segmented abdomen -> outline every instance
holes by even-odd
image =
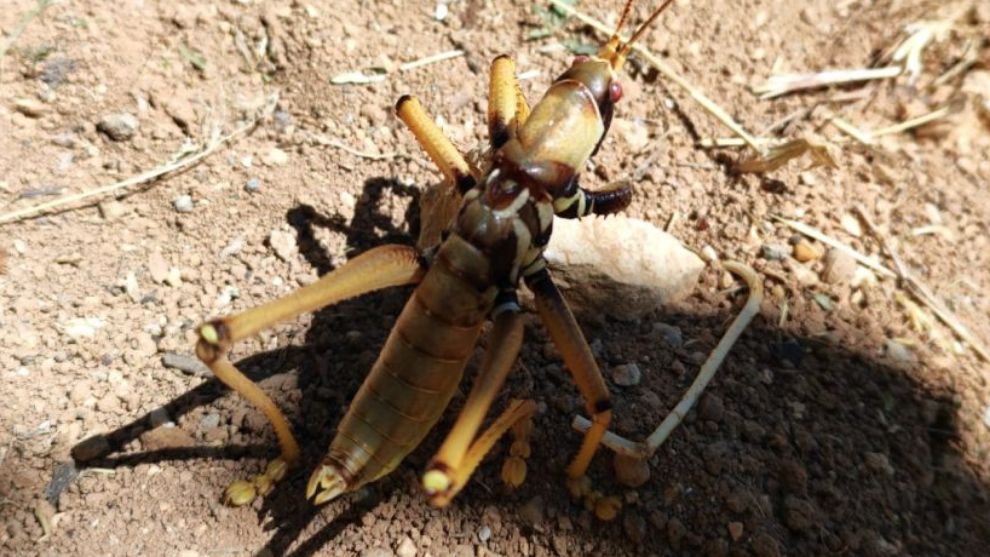
[[[489,258],[455,234],[451,235],[436,254],[433,264],[403,309],[373,367],[348,409],[328,452],[326,461],[339,469],[351,490],[389,473],[416,447],[439,419],[462,377],[464,367],[473,350],[479,331],[491,308],[495,293],[490,284]]]

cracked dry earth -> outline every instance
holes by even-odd
[[[586,185],[635,177],[636,196],[627,214],[651,221],[701,252],[748,262],[763,274],[768,297],[697,407],[649,463],[650,479],[635,490],[615,481],[610,452],[599,452],[590,473],[597,487],[625,502],[619,519],[605,524],[567,497],[561,471],[580,440],[568,425],[582,404],[538,319],[527,317],[525,347],[497,407],[512,397],[529,396],[539,403],[528,482],[507,492],[497,478],[507,448],[500,444],[449,509],[432,509],[419,493],[417,478],[439,441],[437,432],[388,478],[315,510],[301,497],[308,477],[409,292],[401,289],[365,297],[279,325],[235,347],[231,357],[277,399],[305,447],[302,468],[252,507],[228,508],[219,499],[228,482],[259,471],[276,452],[272,430],[257,411],[185,360],[194,346],[193,326],[208,317],[249,308],[309,282],[375,244],[413,242],[419,194],[438,177],[390,109],[401,94],[414,93],[465,151],[484,144],[488,60],[504,52],[515,58],[532,102],[579,48],[601,40],[590,28],[571,21],[541,38],[528,38],[549,23],[530,3],[464,0],[436,2],[61,0],[32,21],[0,61],[0,213],[103,186],[162,165],[189,143],[203,143],[215,127],[227,133],[254,116],[276,90],[277,106],[253,131],[169,178],[0,226],[0,253],[7,258],[0,279],[0,552],[10,555],[740,555],[984,555],[990,544],[990,478],[987,365],[926,310],[916,311],[893,279],[826,256],[827,246],[795,235],[771,216],[795,218],[893,267],[875,237],[853,215],[862,206],[896,247],[907,265],[978,338],[990,339],[989,132],[977,109],[986,100],[989,14],[985,2],[710,0],[677,1],[642,42],[756,134],[784,120],[785,136],[843,137],[821,116],[826,107],[866,130],[887,126],[953,101],[960,108],[935,125],[884,137],[869,148],[848,141],[837,146],[835,170],[793,161],[766,175],[732,173],[739,150],[696,148],[697,140],[729,134],[684,93],[633,58],[625,75],[626,96]],[[646,436],[677,401],[745,296],[716,265],[708,265],[690,297],[637,319],[619,319],[589,307],[577,314],[608,379],[616,410],[614,430],[633,439]],[[958,12],[957,26],[924,51],[922,82],[929,83],[962,60],[967,39],[975,61],[934,89],[911,88],[903,78],[759,101],[747,88],[774,72],[865,67],[903,38],[907,25],[946,16]],[[0,12],[4,42],[36,2],[12,0]],[[107,435],[109,453],[76,463],[71,449],[98,432]],[[375,83],[332,85],[331,77],[372,68],[392,70]],[[581,11],[615,22],[617,2],[580,2]],[[465,55],[401,72],[397,65],[456,49]],[[618,385],[616,370],[634,362],[643,373],[638,385]],[[436,432],[446,431],[464,396],[458,394]],[[641,1],[632,18],[642,22],[651,7]]]

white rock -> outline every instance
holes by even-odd
[[[860,237],[862,234],[862,229],[859,220],[853,215],[849,213],[844,213],[840,218],[840,223],[843,229],[851,235],[855,237]]]
[[[703,261],[674,237],[645,221],[621,216],[589,217],[579,220],[555,219],[552,237],[545,253],[555,275],[571,286],[565,295],[570,303],[618,318],[632,320],[662,306],[684,298],[692,292],[704,265]]]
[[[262,158],[262,162],[269,166],[281,166],[285,164],[289,161],[289,157],[286,152],[278,148],[271,148]]]
[[[169,278],[169,267],[161,252],[156,250],[149,257],[148,265],[150,274],[153,281],[158,284],[164,283]]]
[[[292,260],[298,252],[298,246],[296,240],[295,234],[277,229],[270,232],[269,239],[269,243],[278,257],[287,262]]]
[[[104,322],[100,319],[95,317],[71,318],[63,324],[62,328],[64,333],[73,339],[88,338],[94,336],[98,330],[104,326]]]

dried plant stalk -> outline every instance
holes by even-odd
[[[759,312],[763,297],[763,283],[761,277],[750,267],[739,262],[727,261],[723,267],[744,279],[749,289],[749,295],[746,303],[702,366],[695,380],[675,407],[643,442],[634,442],[608,431],[603,439],[603,444],[615,452],[631,457],[646,459],[653,455],[680,423],[695,404],[721,365],[727,354],[754,317]],[[591,422],[582,416],[576,416],[571,424],[573,428],[583,433],[591,426]]]

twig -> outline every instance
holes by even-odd
[[[126,188],[131,186],[153,181],[165,175],[193,165],[207,157],[225,144],[255,128],[258,122],[273,112],[277,102],[278,92],[272,94],[266,102],[265,106],[255,118],[225,136],[213,138],[199,149],[182,155],[163,165],[118,182],[80,193],[67,195],[51,201],[28,207],[0,215],[0,225],[17,221],[29,215],[37,214],[78,201]]]
[[[399,71],[407,71],[435,63],[463,56],[465,55],[465,50],[450,50],[452,51],[443,52],[405,63],[399,66]]]
[[[871,135],[833,113],[828,113],[826,116],[829,122],[833,124],[837,128],[844,133],[855,140],[865,145],[871,145],[873,139]]]
[[[602,443],[615,452],[636,458],[648,458],[652,456],[681,422],[696,402],[713,377],[726,356],[754,316],[759,312],[763,297],[763,285],[761,277],[749,266],[733,261],[726,261],[723,266],[728,270],[742,277],[749,289],[749,295],[746,303],[703,365],[694,381],[680,401],[646,440],[637,443],[630,441],[610,432],[606,433]],[[576,416],[571,426],[578,431],[585,431],[591,426],[590,421],[581,416]]]
[[[26,28],[30,22],[42,13],[50,5],[55,1],[53,0],[37,0],[35,7],[31,10],[23,15],[8,38],[0,48],[0,69],[2,69],[2,62],[3,58],[7,52],[13,45]]]
[[[761,100],[766,100],[790,93],[802,90],[820,88],[834,85],[896,77],[902,72],[903,68],[899,66],[890,66],[881,68],[830,70],[816,73],[790,74],[782,74],[769,77],[765,83],[752,88],[753,92],[759,96]]]
[[[871,136],[875,137],[885,135],[895,134],[924,125],[949,115],[952,107],[946,106],[920,116],[905,121],[894,125],[867,132]]]
[[[666,64],[638,43],[633,45],[632,49],[638,53],[668,79],[688,93],[701,106],[743,140],[758,153],[763,154],[763,149],[761,145],[723,110],[715,103],[709,99],[698,89],[693,86]],[[580,12],[561,0],[550,0],[554,7],[567,15],[575,17],[584,23],[607,35],[613,33],[610,28],[593,18]]]
[[[919,301],[927,306],[948,326],[961,338],[966,342],[986,361],[990,362],[990,353],[984,346],[953,313],[944,306],[935,296],[928,286],[911,274],[901,259],[898,253],[889,242],[886,236],[881,233],[866,211],[858,205],[855,210],[871,233],[877,238],[883,248],[891,258],[897,271],[897,275],[905,289]]]
[[[841,251],[845,252],[861,264],[890,278],[896,278],[897,274],[893,271],[849,246],[831,237],[812,227],[799,222],[774,215],[773,219],[803,234]]]
[[[353,70],[344,72],[336,75],[330,79],[330,83],[334,85],[359,84],[365,84],[381,82],[387,79],[390,72],[386,68],[376,67],[371,69],[371,73],[366,73],[361,70]],[[399,72],[407,71],[435,63],[463,56],[467,53],[463,50],[457,49],[436,54],[401,64],[398,68]]]
[[[366,151],[362,151],[334,139],[318,134],[308,134],[317,144],[331,147],[339,149],[353,155],[370,160],[389,160],[403,156],[398,153],[388,153],[378,154]]]

